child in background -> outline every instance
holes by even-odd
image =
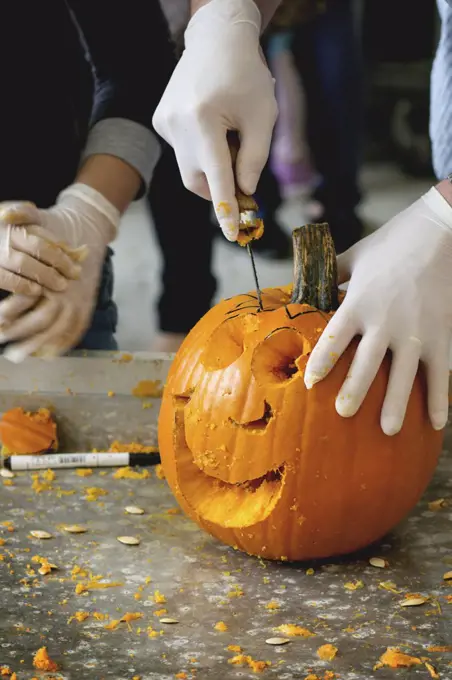
[[[281,109],[272,152],[272,166],[281,183],[281,193],[296,193],[306,179],[303,192],[310,187],[312,202],[296,199],[293,206],[309,214],[308,220],[329,222],[337,252],[342,253],[362,237],[364,229],[358,209],[361,198],[359,176],[363,138],[363,90],[361,45],[357,34],[355,0],[285,0],[281,5],[272,22],[267,40],[267,54],[276,78],[278,103]],[[306,173],[308,160],[307,146],[317,175]]]
[[[283,30],[272,34],[269,38],[267,53],[270,68],[275,78],[276,94],[279,110],[279,114],[274,133],[270,159],[271,168],[280,186],[282,198],[288,201],[305,199],[314,187],[316,177],[311,165],[309,148],[305,135],[305,97],[301,81],[294,62],[291,50],[292,32],[288,30]]]

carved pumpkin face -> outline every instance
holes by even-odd
[[[201,526],[216,537],[251,554],[273,559],[299,560],[331,556],[354,551],[380,538],[409,512],[420,497],[433,472],[441,449],[442,435],[431,428],[425,410],[425,390],[421,374],[416,380],[402,431],[392,438],[383,434],[379,422],[391,361],[387,357],[358,414],[349,420],[338,416],[334,401],[346,374],[356,347],[351,345],[330,375],[309,391],[305,388],[303,376],[308,357],[332,314],[320,311],[308,304],[291,303],[291,287],[263,290],[264,312],[258,308],[256,295],[251,293],[223,301],[204,316],[185,340],[172,365],[164,393],[159,426],[159,444],[166,477],[182,508]]]

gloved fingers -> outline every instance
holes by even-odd
[[[0,203],[0,222],[3,226],[12,225],[41,225],[41,212],[34,203],[23,201],[6,201]]]
[[[9,296],[0,302],[0,327],[6,326],[17,319],[24,313],[36,305],[40,298],[40,296],[34,296],[14,294]]]
[[[25,339],[31,339],[41,332],[51,328],[59,312],[61,304],[59,299],[54,298],[50,299],[42,297],[35,307],[17,319],[11,322],[7,327],[0,330],[0,342],[2,343]]]
[[[189,155],[179,148],[176,149],[175,154],[182,181],[186,189],[206,200],[210,201],[211,197],[209,188],[205,174],[200,169],[194,165],[192,160]]]
[[[8,345],[4,351],[4,357],[14,363],[19,363],[28,357],[33,356],[50,356],[46,350],[47,347],[55,348],[58,343],[58,334],[64,325],[64,334],[67,335],[67,320],[74,317],[73,305],[60,305],[57,311],[57,315],[53,323],[44,330],[20,342]],[[56,357],[56,354],[51,355]]]
[[[30,282],[34,281],[42,287],[55,292],[61,292],[67,288],[68,281],[52,267],[45,264],[35,259],[31,256],[27,254],[11,248],[0,249],[0,266],[1,268]],[[36,294],[38,290],[25,286],[19,290],[15,288],[12,292],[16,292],[26,294]],[[12,290],[3,286],[3,273],[0,277],[0,288],[7,290]]]
[[[58,317],[41,343],[40,347],[36,350],[35,355],[47,359],[51,359],[65,354],[77,345],[88,325],[90,318],[79,309],[74,309],[72,305],[63,305],[59,311]]]
[[[434,355],[426,360],[426,370],[428,393],[428,411],[431,423],[434,429],[439,430],[444,428],[448,420],[449,400],[449,358],[450,342],[448,337],[442,347],[437,348]]]
[[[52,240],[50,234],[40,227],[33,226],[31,230],[15,228],[10,228],[9,241],[11,247],[15,250],[29,255],[36,260],[51,267],[68,279],[78,279],[80,275],[81,269],[80,265],[74,262],[64,249]]]
[[[410,337],[403,344],[393,349],[389,379],[380,419],[382,431],[389,436],[397,434],[402,428],[411,391],[418,370],[421,350],[421,343],[418,338]]]
[[[84,312],[80,310],[76,314],[71,308],[63,308],[63,309],[57,324],[55,324],[54,332],[50,338],[43,344],[38,352],[38,356],[50,359],[55,357],[64,355],[77,346],[87,330],[90,322],[91,316],[87,316]]]
[[[235,181],[230,150],[227,138],[227,132],[225,128],[218,126],[206,128],[201,145],[200,154],[201,165],[206,177],[214,209],[221,229],[225,237],[230,241],[236,241],[239,229],[239,212],[235,192]]]
[[[388,342],[386,336],[381,334],[379,328],[365,333],[360,341],[346,378],[336,398],[336,412],[343,417],[351,417],[355,415],[361,406],[378,371],[388,348]]]
[[[246,194],[250,195],[255,192],[260,176],[269,156],[273,130],[277,117],[277,105],[275,99],[268,103],[268,110],[260,113],[258,120],[245,120],[240,129],[240,147],[238,151],[236,165],[236,174],[237,182],[241,190]]]
[[[40,296],[43,290],[41,285],[15,273],[9,271],[2,266],[0,257],[0,290],[23,295]]]
[[[333,368],[338,360],[357,333],[357,329],[353,320],[349,317],[347,309],[346,302],[343,304],[332,318],[325,329],[310,356],[306,368],[304,378],[305,385],[308,389],[312,388],[315,384],[327,376]]]

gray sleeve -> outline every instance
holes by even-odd
[[[82,155],[82,161],[91,155],[104,154],[116,156],[130,165],[139,173],[143,180],[144,185],[147,189],[151,180],[154,169],[160,157],[161,147],[157,137],[149,130],[139,123],[123,118],[107,118],[95,123],[88,136],[86,145]]]

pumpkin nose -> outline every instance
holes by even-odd
[[[236,406],[240,401],[237,391],[232,390],[229,398],[231,405],[225,404],[223,410],[212,413],[208,424],[204,427],[205,418],[200,418],[201,406],[200,395],[196,394],[185,409],[185,434],[187,445],[192,453],[194,462],[200,470],[213,477],[229,483],[242,483],[250,479],[250,447],[258,441],[263,450],[260,460],[252,460],[253,477],[261,477],[273,469],[273,460],[270,454],[273,423],[273,409],[269,401],[265,399],[260,389],[256,386],[250,386],[248,393],[249,398],[242,402],[242,408],[237,410]]]

